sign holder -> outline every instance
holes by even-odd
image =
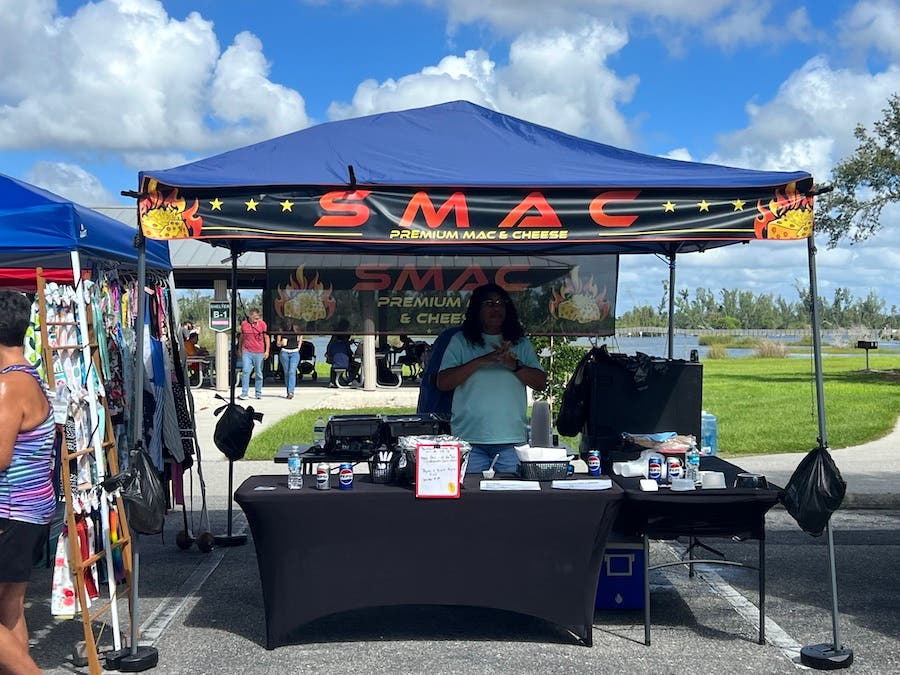
[[[416,498],[445,498],[458,499],[460,495],[460,462],[461,454],[459,442],[446,442],[438,444],[420,443],[416,445]]]

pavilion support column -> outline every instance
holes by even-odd
[[[375,318],[375,292],[366,292],[361,294],[361,299],[363,319],[363,364],[364,390],[375,391],[377,382],[376,359]]]
[[[215,370],[216,374],[215,383],[215,387],[216,391],[226,391],[229,386],[228,378],[229,366],[229,337],[231,332],[215,332]],[[214,279],[214,299],[224,301],[229,299],[228,293],[227,280],[223,279]],[[232,317],[232,321],[235,321],[235,317]]]

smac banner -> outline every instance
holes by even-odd
[[[615,301],[617,288],[618,256],[610,255],[550,257],[385,256],[323,255],[268,253],[267,258],[267,317],[272,331],[296,331],[305,335],[338,333],[338,323],[346,318],[353,333],[366,333],[365,316],[374,317],[376,334],[434,335],[463,321],[471,290],[487,282],[497,283],[511,294],[527,333],[534,335],[603,336],[615,333]]]

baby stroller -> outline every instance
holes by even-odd
[[[418,379],[421,375],[427,363],[430,347],[425,341],[418,341],[406,340],[402,348],[404,354],[397,359],[397,364],[408,367],[411,379]]]
[[[318,377],[315,366],[316,358],[315,345],[310,341],[305,340],[301,342],[299,350],[300,361],[298,367],[298,381],[302,381],[303,375],[309,375],[314,382]]]

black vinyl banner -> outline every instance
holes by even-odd
[[[267,317],[272,331],[294,331],[306,335],[339,333],[338,324],[347,319],[350,333],[366,333],[366,315],[375,317],[374,332],[383,334],[436,335],[449,326],[461,324],[472,289],[487,282],[497,283],[509,292],[528,334],[585,336],[614,334],[618,260],[614,255],[552,257],[376,256],[357,256],[268,253],[267,258]]]
[[[536,248],[580,252],[589,244],[653,241],[741,241],[757,239],[804,239],[813,231],[812,180],[769,187],[647,188],[620,189],[562,188],[358,188],[181,188],[162,185],[148,178],[138,207],[143,234],[153,239],[256,240],[246,248],[273,249],[276,243],[298,250],[409,252],[409,246],[432,248],[434,253],[473,253],[488,248],[525,253]]]

